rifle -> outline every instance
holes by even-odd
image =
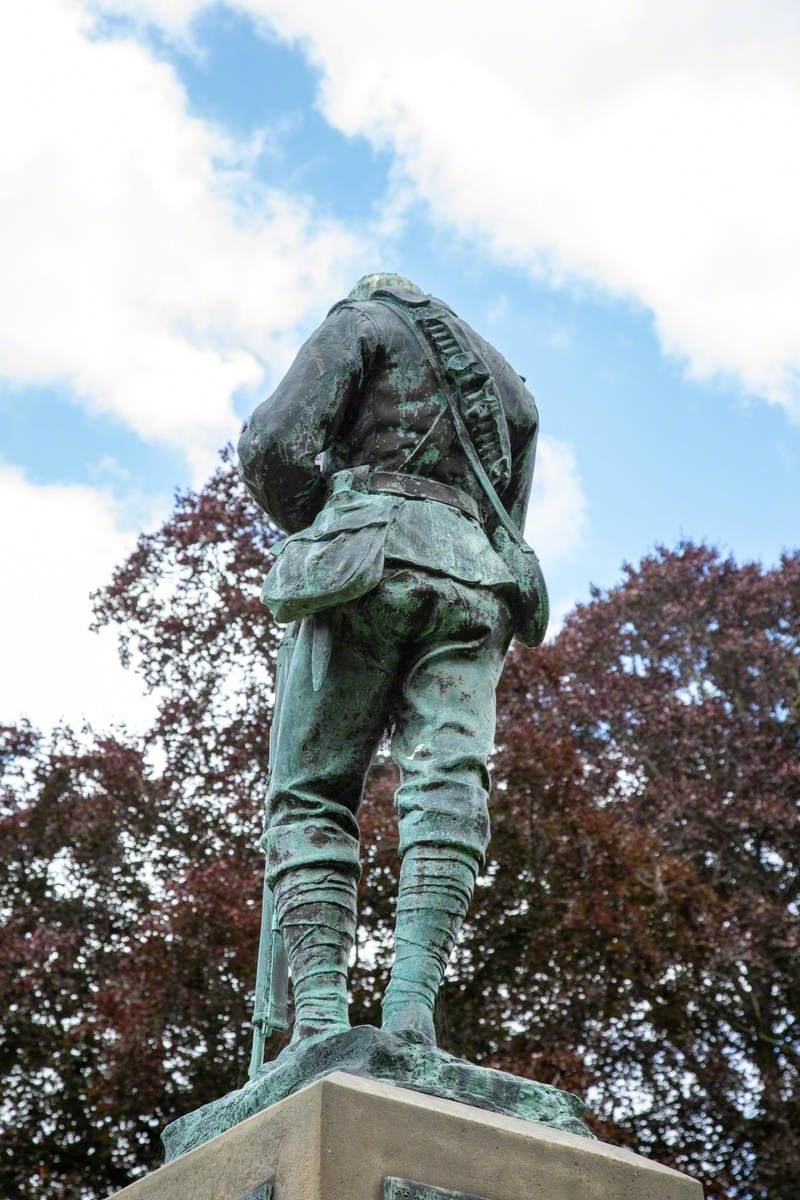
[[[254,1029],[253,1043],[249,1071],[249,1080],[254,1079],[263,1064],[265,1042],[274,1031],[288,1029],[288,965],[283,936],[277,923],[272,893],[265,876],[254,1007],[252,1022]]]
[[[253,1018],[254,1035],[249,1070],[249,1080],[254,1079],[263,1064],[265,1043],[273,1032],[288,1029],[288,963],[283,936],[277,922],[272,891],[269,887],[265,868],[261,922]],[[278,653],[276,668],[275,699],[270,744],[270,759],[276,743],[281,712],[284,680],[289,666],[298,628],[296,623],[288,626]]]

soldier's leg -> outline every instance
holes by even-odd
[[[448,618],[409,671],[403,686],[401,705],[391,751],[400,769],[402,782],[397,794],[402,862],[396,921],[396,955],[383,1005],[383,1027],[390,1030],[414,1030],[430,1043],[435,1041],[433,1013],[436,996],[468,906],[489,839],[487,759],[492,749],[495,725],[495,691],[510,638],[510,617],[504,601],[493,592],[443,581],[439,587]]]
[[[391,685],[390,664],[378,665],[362,622],[353,621],[351,611],[337,614],[330,660],[321,683],[313,678],[314,638],[313,622],[304,621],[284,673],[280,717],[272,743],[265,840],[268,876],[291,967],[295,1005],[294,1040],[311,1035],[333,1033],[348,1027],[347,967],[355,935],[357,882],[359,869],[357,810],[369,761],[385,727]]]

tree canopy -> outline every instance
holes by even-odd
[[[438,1008],[442,1045],[469,1058],[580,1092],[589,1101],[600,1135],[701,1177],[710,1200],[795,1200],[800,1192],[800,877],[800,551],[770,568],[733,562],[708,546],[685,543],[625,567],[619,584],[576,607],[554,639],[538,651],[513,648],[499,691],[490,855]],[[0,811],[0,1070],[2,1077],[0,1195],[32,1200],[103,1196],[160,1162],[159,1132],[169,1120],[245,1082],[262,876],[260,833],[275,654],[280,634],[257,597],[270,543],[278,535],[248,499],[228,458],[201,492],[179,494],[170,520],[140,543],[96,600],[97,622],[118,629],[122,658],[138,670],[159,701],[154,727],[141,742],[122,730],[39,733],[23,723],[3,730]],[[352,976],[353,1022],[375,1022],[388,973],[397,869],[392,767],[379,755],[361,811],[363,852],[358,953]]]

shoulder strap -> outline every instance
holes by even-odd
[[[468,463],[500,523],[515,543],[525,545],[521,533],[502,502],[482,463],[460,411],[458,399],[438,357],[431,346],[425,334],[409,310],[399,303],[390,292],[378,291],[372,298],[386,304],[402,319],[413,333],[433,369],[443,391],[449,412],[457,437]]]

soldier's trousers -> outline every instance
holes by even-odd
[[[328,612],[332,650],[325,670],[325,628],[314,629],[315,616],[289,628],[279,655],[279,710],[272,729],[265,846],[270,884],[288,869],[305,865],[336,864],[341,869],[359,872],[359,830],[356,816],[372,755],[386,732],[391,731],[391,753],[402,778],[396,798],[402,855],[413,844],[452,845],[482,861],[489,839],[487,759],[492,749],[495,724],[495,691],[513,630],[507,604],[500,593],[411,567],[388,564],[381,585],[356,601]]]

